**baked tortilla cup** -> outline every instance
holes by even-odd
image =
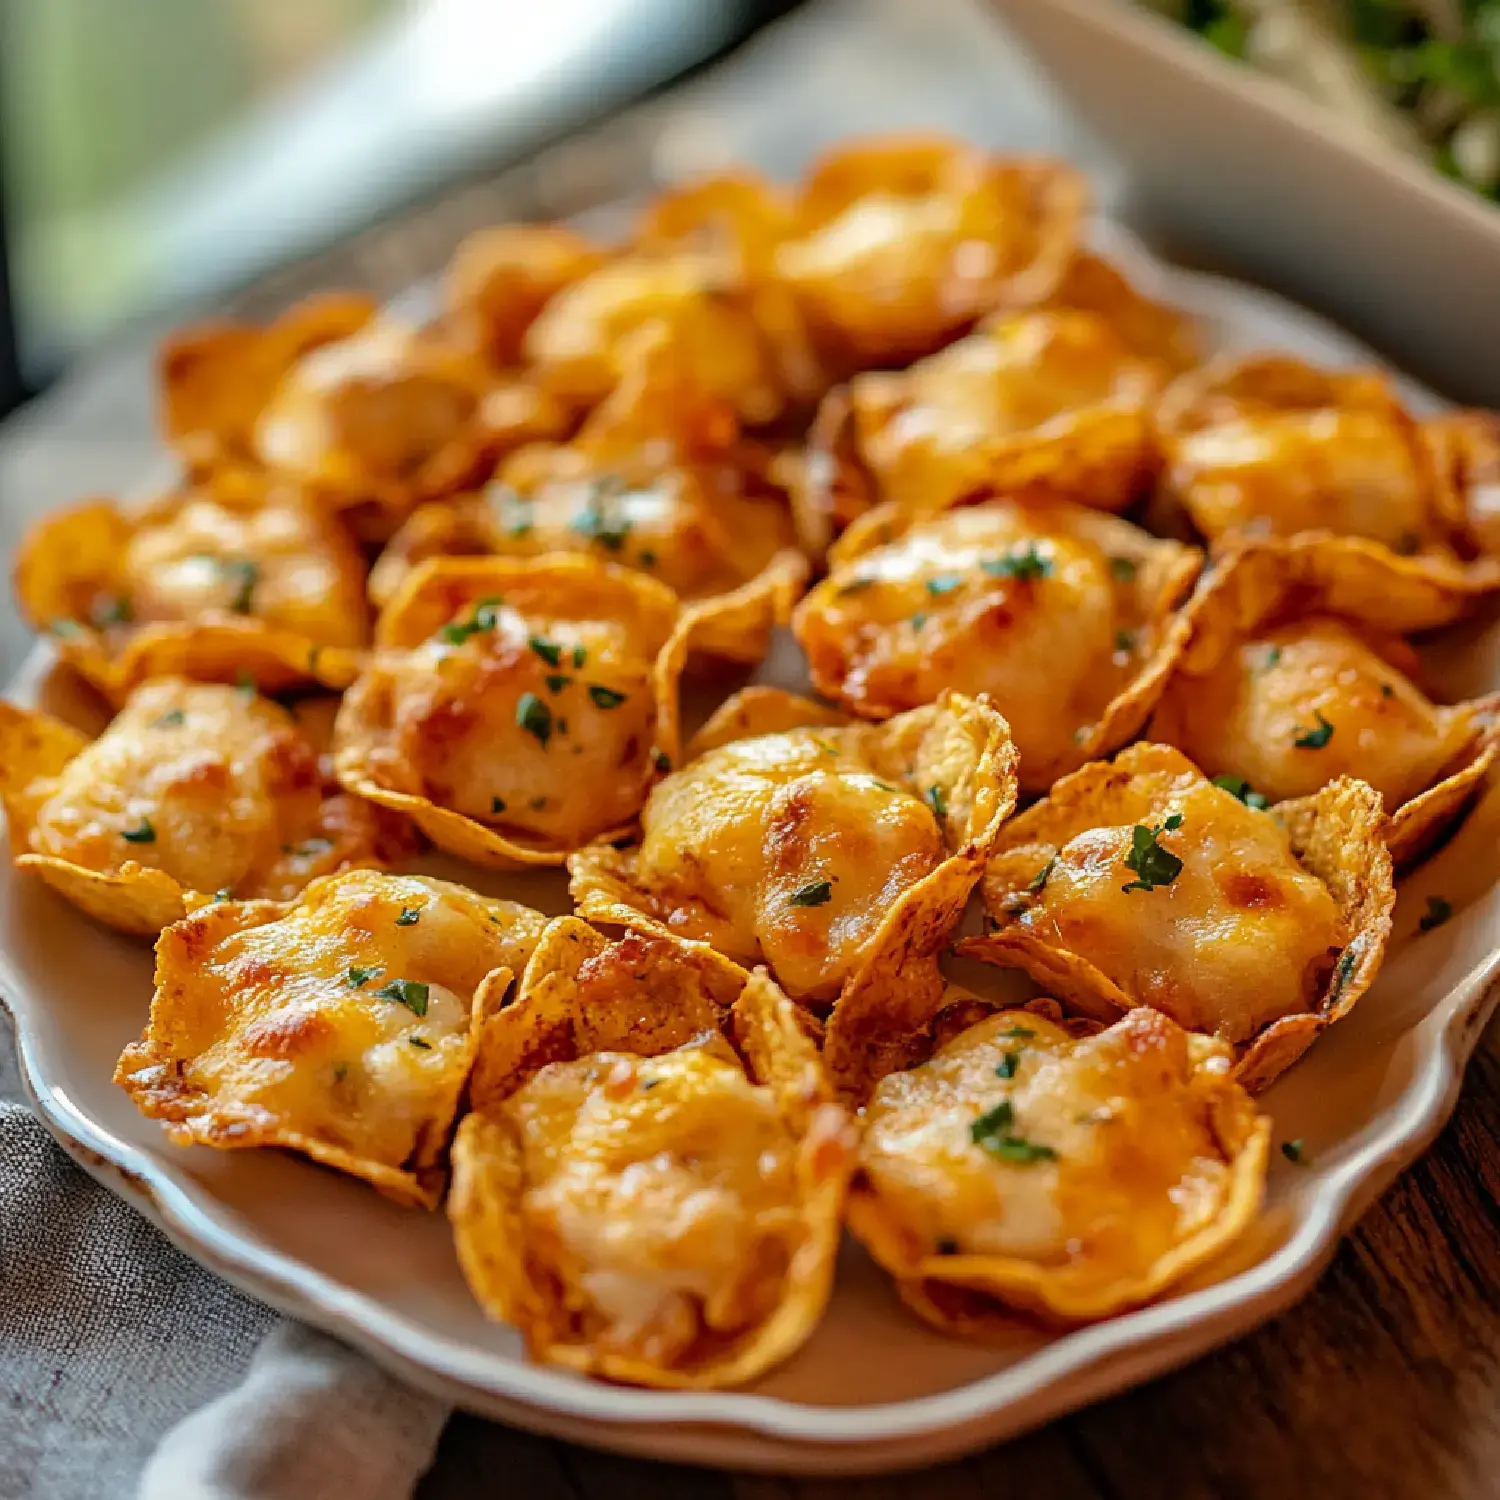
[[[760,688],[728,700],[691,746],[687,763],[655,788],[642,816],[642,839],[635,847],[595,844],[570,858],[571,890],[581,916],[600,923],[708,943],[744,967],[768,963],[782,988],[803,1004],[832,1008],[823,1055],[838,1089],[855,1096],[926,1024],[941,1001],[943,984],[937,961],[1016,799],[1015,754],[1004,719],[985,702],[953,694],[877,726],[846,722],[834,711],[777,690]]]
[[[1003,828],[981,888],[994,931],[959,944],[960,953],[1024,970],[1074,1012],[1108,1023],[1139,1005],[1153,1006],[1191,1030],[1217,1036],[1234,1050],[1236,1077],[1254,1093],[1295,1061],[1325,1028],[1348,1013],[1376,976],[1389,938],[1395,889],[1380,796],[1363,781],[1339,777],[1310,798],[1263,810],[1208,780],[1184,755],[1168,746],[1138,742],[1109,763],[1096,762],[1060,780],[1049,796]]]
[[[436,1208],[446,1180],[449,1141],[487,1005],[498,1005],[540,938],[547,920],[535,911],[435,879],[356,871],[318,879],[294,903],[222,901],[205,907],[163,931],[157,947],[156,990],[146,1031],[122,1055],[114,1078],[145,1116],[163,1121],[173,1143],[229,1149],[281,1146],[368,1182],[405,1205]]]
[[[1213,1039],[1187,1033],[1159,1011],[1132,1009],[1108,1028],[1079,1035],[1042,1002],[992,1015],[947,1040],[918,1066],[883,1078],[864,1112],[864,1132],[847,1214],[850,1229],[893,1278],[904,1301],[925,1320],[948,1333],[980,1339],[1014,1333],[1016,1311],[1067,1324],[1097,1320],[1156,1299],[1235,1242],[1255,1220],[1262,1198],[1271,1125],[1231,1076],[1229,1048]]]
[[[744,1385],[793,1354],[814,1331],[830,1295],[854,1140],[852,1121],[836,1103],[801,1013],[762,971],[747,975],[696,945],[633,932],[613,943],[576,918],[551,923],[527,969],[518,1000],[484,1020],[472,1090],[473,1111],[461,1122],[453,1148],[454,1184],[449,1210],[463,1274],[487,1315],[520,1328],[532,1359],[611,1380],[658,1388],[711,1389]]]
[[[1392,819],[1386,837],[1398,869],[1412,862],[1438,839],[1471,800],[1498,750],[1495,697],[1445,707],[1431,702],[1413,680],[1421,663],[1400,635],[1450,620],[1450,606],[1462,602],[1416,562],[1362,539],[1308,534],[1247,544],[1223,561],[1185,613],[1190,638],[1152,718],[1151,738],[1178,746],[1211,777],[1228,777],[1274,803],[1311,794],[1338,775],[1356,775],[1380,791]]]
[[[15,866],[38,876],[89,915],[128,934],[151,936],[218,892],[250,898],[289,899],[315,877],[358,866],[391,864],[414,852],[415,838],[405,820],[347,795],[324,775],[317,740],[287,709],[238,689],[161,677],[139,687],[97,741],[47,714],[0,702],[0,787]]]
[[[14,585],[20,608],[35,629],[49,634],[59,655],[117,705],[134,686],[151,677],[174,675],[221,682],[249,680],[270,693],[315,683],[342,689],[355,679],[368,635],[364,560],[338,523],[292,490],[251,481],[172,493],[130,511],[109,500],[91,500],[49,515],[29,530],[15,556]]]

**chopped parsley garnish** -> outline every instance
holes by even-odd
[[[960,1246],[958,1240],[952,1237],[945,1236],[940,1238],[936,1242],[936,1253],[941,1256],[952,1256],[959,1254]]]
[[[935,597],[939,597],[949,594],[962,586],[963,580],[961,576],[953,574],[944,574],[935,576],[926,580],[925,586],[928,593]]]
[[[580,536],[598,541],[610,551],[620,551],[631,530],[631,523],[621,515],[610,515],[604,503],[608,494],[618,489],[616,480],[597,484],[587,503],[570,525],[570,529]]]
[[[1015,1077],[1020,1061],[1020,1052],[1012,1050],[1005,1053],[994,1070],[997,1077],[1003,1080],[1009,1080]]]
[[[1002,557],[981,561],[981,570],[990,576],[1028,581],[1044,578],[1053,572],[1053,562],[1041,553],[1034,542],[1014,549]]]
[[[231,611],[242,614],[249,614],[254,589],[260,578],[260,570],[257,564],[247,559],[225,559],[218,563],[219,571],[224,578],[236,585],[236,592],[230,603]]]
[[[1002,1039],[1025,1040],[1034,1039],[1036,1035],[1035,1031],[1027,1027],[1017,1024],[998,1034]]]
[[[618,707],[626,701],[627,695],[602,685],[590,684],[588,688],[588,694],[593,704],[602,710],[608,710]]]
[[[1383,697],[1389,698],[1394,695],[1394,686],[1389,682],[1382,682],[1381,687],[1381,692]]]
[[[533,693],[526,693],[519,699],[514,720],[518,726],[535,737],[545,748],[553,732],[553,722],[551,712],[545,703]]]
[[[1257,810],[1267,810],[1270,801],[1265,795],[1252,790],[1247,780],[1243,777],[1227,774],[1213,778],[1212,784],[1229,792],[1248,807]]]
[[[1134,631],[1121,629],[1115,633],[1115,648],[1117,652],[1128,653],[1134,651],[1137,637]]]
[[[121,837],[127,842],[134,844],[144,844],[153,843],[156,839],[156,833],[149,817],[143,817],[139,826],[133,829],[122,830]]]
[[[1057,856],[1053,856],[1037,873],[1029,883],[1027,888],[1030,893],[1037,893],[1043,890],[1046,885],[1057,862]]]
[[[298,858],[314,858],[330,852],[334,846],[331,840],[321,837],[314,837],[295,844],[283,845],[283,852]]]
[[[546,675],[545,683],[549,691],[554,694],[558,694],[574,680],[570,675],[556,673]]]
[[[1017,1164],[1029,1164],[1057,1158],[1053,1148],[1027,1140],[1013,1132],[1014,1112],[1009,1101],[1003,1101],[979,1117],[971,1124],[971,1138],[974,1143],[1000,1159]]]
[[[244,697],[251,698],[256,696],[258,690],[256,680],[248,671],[241,669],[236,676],[236,688]]]
[[[1269,670],[1277,666],[1282,659],[1283,651],[1281,647],[1273,646],[1267,653],[1262,664],[1262,670]]]
[[[1335,969],[1329,991],[1329,999],[1331,1000],[1339,995],[1352,976],[1358,957],[1358,938],[1342,952]]]
[[[582,644],[573,646],[571,658],[572,664],[575,669],[582,667],[586,660],[586,650]]]
[[[653,763],[657,772],[664,773],[671,771],[671,758],[665,751],[657,750],[654,755]]]
[[[430,1043],[422,1038],[416,1036],[412,1036],[407,1039],[410,1046],[422,1050],[430,1051],[432,1048]]]
[[[1440,896],[1428,896],[1427,901],[1427,911],[1418,924],[1420,931],[1427,932],[1443,925],[1453,916],[1453,907],[1448,900]]]
[[[563,648],[560,644],[532,634],[528,641],[531,650],[540,657],[550,666],[555,668],[559,666]]]
[[[925,626],[930,616],[925,612],[919,611],[910,616],[909,623],[914,631],[919,631]]]
[[[103,596],[95,601],[90,611],[90,621],[96,627],[102,630],[114,625],[131,623],[133,616],[133,610],[129,599],[123,596]]]
[[[70,637],[82,634],[83,628],[78,621],[68,618],[56,618],[49,622],[48,629],[53,635],[60,637]]]
[[[174,709],[166,712],[153,721],[151,728],[169,728],[181,726],[185,720],[184,710]]]
[[[377,996],[403,1005],[418,1017],[424,1017],[428,1012],[429,986],[425,983],[404,979],[395,979],[373,992]]]
[[[1149,893],[1159,886],[1170,884],[1181,872],[1184,864],[1180,858],[1159,844],[1158,839],[1161,832],[1177,830],[1182,824],[1182,814],[1172,814],[1157,829],[1137,824],[1133,829],[1131,848],[1125,856],[1125,864],[1139,877],[1121,887],[1125,893],[1138,889]]]
[[[476,603],[468,620],[450,622],[438,632],[442,640],[449,645],[460,646],[474,635],[494,631],[498,622],[498,612],[504,603],[500,597],[482,599]]]
[[[533,525],[529,504],[521,499],[513,490],[502,489],[498,497],[500,524],[508,536],[518,538],[526,535],[532,531]]]
[[[380,966],[361,966],[355,965],[348,968],[346,972],[346,977],[348,985],[353,988],[359,989],[372,980],[379,977],[383,971]]]
[[[309,673],[316,674],[323,649],[321,645],[315,644],[308,649],[307,669]]]
[[[1110,557],[1109,561],[1112,574],[1117,580],[1126,581],[1134,579],[1138,571],[1138,565],[1136,561],[1127,557],[1115,555]]]
[[[234,899],[233,887],[224,887],[216,891],[214,897],[214,903],[220,903]]]
[[[943,788],[939,785],[934,784],[927,789],[925,798],[937,819],[941,820],[946,819],[948,808],[947,798]]]
[[[827,903],[831,898],[831,884],[827,879],[805,885],[793,893],[789,899],[789,905],[797,907],[815,907]]]
[[[1321,749],[1329,743],[1334,732],[1334,727],[1320,711],[1315,711],[1316,726],[1310,730],[1302,731],[1296,734],[1293,741],[1294,747],[1306,749]]]
[[[498,796],[492,796],[491,803],[491,811],[492,815],[497,815],[506,811],[507,805],[506,800]]]
[[[649,569],[655,566],[657,559],[655,552],[648,549],[640,551],[638,558],[638,562],[639,566]]]
[[[1291,1163],[1299,1165],[1305,1165],[1307,1161],[1303,1139],[1299,1138],[1281,1143],[1281,1154]]]
[[[332,1069],[332,1076],[335,1082],[342,1082],[348,1077],[349,1067],[347,1063],[341,1062],[334,1065]]]
[[[422,907],[403,907],[395,920],[395,926],[407,926],[416,924],[419,918]]]

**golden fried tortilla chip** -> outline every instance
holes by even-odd
[[[1242,1235],[1257,1215],[1264,1188],[1271,1124],[1230,1075],[1230,1051],[1216,1040],[1187,1033],[1157,1010],[1133,1009],[1106,1030],[1079,1037],[1032,1007],[995,1013],[946,1041],[918,1066],[883,1078],[865,1111],[865,1128],[848,1210],[849,1227],[895,1280],[907,1305],[944,1331],[978,1339],[1003,1331],[1016,1310],[1072,1324],[1107,1317],[1159,1297]]]
[[[247,680],[272,692],[316,682],[342,689],[357,675],[367,632],[363,558],[337,522],[292,491],[253,485],[235,491],[186,489],[129,512],[106,500],[89,501],[48,516],[31,528],[17,553],[13,577],[19,605],[34,627],[51,635],[57,653],[117,705],[137,683],[171,674],[224,683]]]
[[[1244,794],[1277,803],[1308,795],[1339,775],[1358,776],[1380,792],[1393,817],[1387,836],[1399,868],[1425,849],[1461,811],[1499,750],[1495,698],[1445,707],[1432,704],[1413,679],[1420,668],[1416,653],[1397,635],[1447,621],[1454,602],[1418,564],[1362,539],[1310,534],[1247,544],[1224,560],[1185,613],[1189,641],[1157,708],[1150,731],[1153,739],[1179,747],[1211,777],[1226,779]]]
[[[144,1114],[163,1121],[174,1143],[222,1148],[283,1147],[365,1180],[404,1205],[435,1208],[442,1197],[451,1129],[472,1063],[481,1020],[479,991],[495,997],[524,966],[547,922],[538,912],[435,879],[358,871],[316,879],[296,902],[230,901],[207,906],[164,930],[157,947],[156,988],[148,1027],[121,1057],[114,1079]]]
[[[793,627],[817,690],[860,716],[878,720],[935,699],[945,687],[971,695],[986,693],[1006,716],[1021,759],[1022,788],[1042,792],[1062,773],[1114,749],[1140,731],[1183,645],[1184,633],[1175,616],[1202,563],[1198,550],[1152,537],[1128,522],[1061,500],[1006,498],[912,523],[893,505],[870,512],[841,537],[830,555],[830,573],[798,606]]]
[[[1219,357],[1179,378],[1160,399],[1156,424],[1164,465],[1162,488],[1166,503],[1180,507],[1216,549],[1243,539],[1317,532],[1364,538],[1407,558],[1415,570],[1430,570],[1434,588],[1454,597],[1475,597],[1500,589],[1500,559],[1464,560],[1468,545],[1464,509],[1442,452],[1406,410],[1386,376],[1373,370],[1324,371],[1287,356]]]
[[[575,918],[551,923],[527,969],[518,1000],[483,1022],[472,1094],[474,1112],[463,1119],[453,1148],[454,1186],[449,1211],[466,1280],[489,1316],[519,1326],[533,1359],[617,1381],[661,1388],[706,1389],[743,1385],[794,1354],[817,1326],[830,1292],[854,1140],[852,1121],[836,1103],[797,1009],[763,973],[746,974],[699,946],[633,932],[613,944]]]
[[[139,687],[100,739],[92,742],[59,721],[35,711],[0,703],[0,787],[16,866],[35,873],[92,917],[128,933],[151,936],[215,893],[252,898],[289,898],[316,876],[357,866],[390,864],[412,853],[414,839],[406,821],[343,794],[322,777],[318,746],[284,708],[236,689],[161,677]]]
[[[830,1073],[844,1092],[857,1093],[866,1074],[878,1070],[886,1050],[903,1048],[939,1006],[943,984],[935,960],[959,918],[983,862],[1015,800],[1015,753],[1003,718],[986,703],[951,694],[882,725],[818,724],[827,715],[791,695],[754,689],[726,705],[697,743],[701,753],[655,788],[642,816],[642,840],[634,849],[595,844],[569,859],[572,893],[582,916],[602,923],[706,942],[743,965],[766,962],[784,989],[807,1004],[834,1003],[824,1053]],[[882,1019],[878,1035],[866,1022],[873,1013]],[[746,738],[727,739],[737,723]]]
[[[339,779],[354,794],[406,813],[440,848],[495,868],[562,864],[568,853],[595,838],[618,838],[631,829],[663,757],[674,762],[678,753],[678,675],[704,623],[684,613],[672,592],[644,575],[585,557],[553,555],[537,559],[447,558],[430,560],[415,569],[380,618],[372,662],[345,698],[337,725],[335,762]]]
[[[1308,799],[1263,810],[1207,779],[1184,755],[1168,746],[1140,742],[1109,763],[1097,761],[1060,780],[1049,795],[1003,829],[981,886],[994,931],[959,944],[959,952],[1025,971],[1071,1008],[1106,1023],[1142,1004],[1160,1010],[1189,1030],[1217,1036],[1235,1049],[1237,1078],[1252,1092],[1263,1087],[1299,1057],[1320,1031],[1350,1010],[1379,970],[1390,931],[1394,889],[1380,797],[1367,783],[1341,776]]]

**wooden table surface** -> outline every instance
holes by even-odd
[[[966,1461],[889,1479],[798,1481],[691,1470],[602,1455],[459,1414],[450,1423],[417,1500],[636,1500],[897,1500],[1301,1500],[1494,1500],[1500,1489],[1500,1019],[1477,1049],[1456,1114],[1430,1153],[1366,1214],[1310,1296],[1256,1333],[1175,1373]],[[1068,127],[972,0],[827,0],[744,63],[740,59],[596,135],[495,179],[471,182],[410,214],[249,289],[233,310],[259,316],[319,286],[360,285],[385,296],[440,267],[463,232],[505,217],[561,216],[643,183],[645,174],[729,152],[785,172],[836,135],[891,123],[939,126],[1026,148],[1074,144]],[[137,483],[153,457],[144,349],[124,349],[13,428],[0,451],[0,545],[8,554],[26,517],[78,494]],[[0,608],[0,668],[13,669],[21,637]]]

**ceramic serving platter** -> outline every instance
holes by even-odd
[[[672,1393],[616,1388],[527,1364],[513,1330],[485,1322],[461,1279],[444,1217],[398,1208],[359,1183],[285,1154],[176,1149],[109,1082],[119,1050],[141,1031],[151,996],[151,951],[92,925],[37,883],[0,868],[0,991],[15,1020],[24,1075],[42,1119],[80,1163],[159,1225],[189,1255],[267,1303],[340,1336],[412,1383],[513,1425],[625,1452],[730,1467],[801,1473],[875,1472],[940,1460],[991,1443],[1189,1360],[1281,1311],[1307,1289],[1357,1215],[1432,1139],[1453,1107],[1464,1066],[1494,999],[1500,892],[1492,888],[1500,843],[1500,790],[1488,790],[1456,838],[1406,885],[1397,906],[1395,945],[1375,989],[1264,1097],[1280,1140],[1301,1139],[1306,1157],[1299,1167],[1275,1152],[1266,1215],[1245,1246],[1166,1302],[1101,1324],[1061,1334],[1018,1321],[1004,1347],[970,1347],[927,1330],[903,1311],[878,1271],[853,1244],[846,1245],[833,1303],[815,1336],[797,1358],[746,1392]],[[1281,347],[1324,362],[1368,358],[1357,344],[1312,316],[1257,291],[1164,268],[1109,225],[1096,236],[1145,288],[1194,312],[1215,348]],[[1479,624],[1444,642],[1430,663],[1440,688],[1456,697],[1500,688],[1500,628]],[[87,708],[41,647],[9,694],[77,719]],[[557,913],[568,909],[562,875],[486,875],[449,868],[442,872]],[[761,677],[792,687],[805,686],[799,653],[782,638]],[[1451,901],[1455,917],[1437,931],[1417,931],[1431,893]],[[962,979],[994,993],[1005,977],[965,965]]]

